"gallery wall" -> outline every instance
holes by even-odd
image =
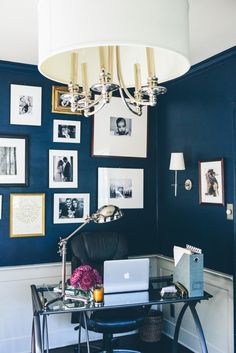
[[[29,185],[20,187],[15,185],[7,186],[0,185],[0,193],[2,197],[2,218],[0,222],[0,266],[6,266],[55,262],[60,260],[57,250],[59,237],[65,237],[77,228],[80,224],[53,224],[53,193],[90,193],[90,213],[96,212],[98,205],[97,195],[98,167],[129,168],[139,168],[144,169],[144,209],[124,209],[124,216],[121,220],[104,225],[88,224],[86,230],[102,231],[113,230],[124,232],[128,240],[130,255],[156,252],[156,198],[155,194],[156,172],[156,109],[148,114],[148,147],[147,158],[103,157],[92,157],[91,152],[93,125],[93,118],[86,118],[82,116],[56,113],[51,113],[52,89],[53,82],[48,80],[41,75],[35,66],[5,62],[1,61],[0,66],[0,134],[29,136],[29,156],[28,160],[29,176]],[[45,193],[45,236],[9,237],[10,206],[9,201],[11,193]],[[10,84],[37,86],[42,87],[42,126],[17,125],[10,124]],[[78,150],[78,170],[79,188],[65,189],[49,188],[48,175],[48,159],[49,149]],[[53,119],[70,120],[81,120],[81,142],[77,144],[59,143],[53,142]]]
[[[236,101],[236,87],[235,83],[236,71],[236,48],[233,48],[193,67],[188,74],[181,78],[167,84],[168,92],[163,98],[162,102],[159,106],[157,133],[158,147],[158,187],[157,191],[158,203],[158,242],[161,252],[169,256],[173,256],[173,245],[185,246],[186,243],[201,248],[204,253],[205,266],[212,269],[232,274],[233,270],[234,233],[233,221],[226,220],[226,206],[210,204],[199,204],[199,190],[198,161],[214,160],[220,158],[224,158],[224,173],[225,203],[234,203],[235,153],[235,127],[234,105]],[[174,190],[171,186],[174,181],[174,172],[169,170],[170,152],[184,152],[186,170],[178,172],[178,193],[176,198],[174,195]],[[189,178],[193,183],[193,189],[189,191],[184,190],[184,181]]]

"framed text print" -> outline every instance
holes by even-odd
[[[45,194],[18,194],[14,194],[10,194],[10,237],[18,237],[41,236],[45,236]]]

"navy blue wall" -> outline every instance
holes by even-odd
[[[156,201],[155,197],[156,177],[156,145],[155,126],[156,122],[155,111],[150,112],[149,117],[148,159],[132,158],[101,158],[91,157],[92,118],[86,118],[76,115],[68,115],[51,113],[51,88],[53,83],[41,76],[35,66],[4,62],[0,62],[0,133],[27,135],[29,136],[29,187],[0,187],[0,192],[3,196],[2,220],[0,220],[0,266],[54,262],[60,259],[57,253],[57,244],[60,236],[64,237],[70,234],[79,224],[73,224],[53,225],[53,193],[78,192],[90,193],[91,213],[97,210],[97,167],[144,168],[144,209],[124,210],[125,216],[119,221],[105,225],[97,225],[90,223],[85,230],[118,230],[126,233],[129,243],[129,250],[130,254],[150,253],[155,252],[156,246],[155,242],[156,234]],[[11,192],[31,193],[38,192],[46,194],[46,236],[38,237],[9,238],[9,196]],[[10,99],[10,86],[12,84],[42,86],[42,127],[9,125]],[[48,189],[48,149],[77,149],[79,154],[78,172],[79,178],[79,189]],[[53,143],[53,119],[79,119],[81,123],[81,144],[75,144]]]
[[[234,185],[233,181],[234,175],[233,170],[234,166],[233,135],[232,129],[233,123],[233,104],[236,100],[236,87],[235,83],[236,71],[236,50],[233,48],[194,67],[189,73],[180,79],[170,82],[166,85],[168,91],[158,108],[158,124],[157,128],[158,150],[158,186],[157,190],[158,198],[158,237],[159,251],[166,255],[173,256],[173,245],[183,246],[187,243],[194,245],[203,249],[205,256],[205,266],[217,270],[228,273],[233,273],[233,222],[226,220],[225,207],[220,206],[199,204],[198,187],[198,160],[210,160],[223,157],[225,162],[225,203],[233,203]],[[184,152],[186,165],[186,170],[178,173],[178,195],[174,198],[174,189],[170,186],[174,181],[174,172],[169,170],[170,152]],[[188,178],[193,180],[193,190],[188,192],[184,190],[184,181]]]

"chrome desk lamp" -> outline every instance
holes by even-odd
[[[60,239],[59,243],[59,251],[58,251],[62,258],[62,263],[61,294],[61,299],[63,299],[65,295],[66,281],[66,262],[67,244],[68,240],[69,240],[76,234],[87,224],[91,221],[95,222],[96,223],[106,223],[120,219],[123,215],[122,211],[116,206],[112,205],[105,205],[100,208],[93,214],[85,219],[85,222],[76,229],[70,235],[65,238]]]

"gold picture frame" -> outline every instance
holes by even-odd
[[[72,112],[70,102],[66,101],[65,101],[64,105],[62,104],[61,95],[67,93],[68,93],[68,88],[65,86],[52,86],[52,113],[72,114],[75,115],[81,115],[81,112]]]
[[[19,237],[45,236],[45,193],[28,193],[24,194],[20,193],[10,193],[10,238]]]

